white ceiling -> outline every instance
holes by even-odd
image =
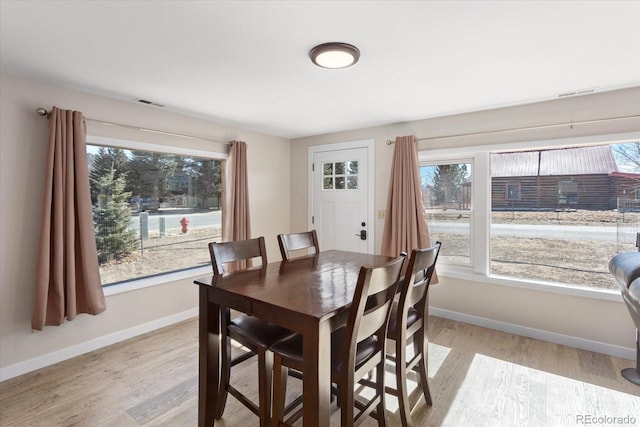
[[[594,89],[599,91],[640,85],[640,1],[306,1],[32,1],[0,0],[0,72],[18,74],[132,101],[141,98],[164,105],[169,109],[287,138],[299,137],[557,98],[562,93]],[[361,51],[360,61],[352,68],[340,70],[321,69],[312,64],[307,54],[314,45],[331,41],[354,43]]]

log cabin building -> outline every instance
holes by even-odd
[[[491,154],[492,196],[492,210],[563,210],[567,209],[608,210],[620,208],[629,209],[638,209],[640,196],[640,174],[620,172],[610,145],[560,149],[497,153]]]

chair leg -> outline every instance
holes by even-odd
[[[426,331],[423,326],[421,330],[417,331],[414,337],[414,350],[416,354],[420,354],[420,360],[418,364],[419,367],[420,381],[422,389],[426,402],[430,406],[432,406],[432,401],[428,381],[428,339],[426,336]]]
[[[276,354],[273,358],[273,390],[272,413],[271,415],[272,419],[272,427],[279,427],[280,423],[283,422],[284,417],[286,393],[288,371],[287,367],[282,365],[282,358]]]
[[[377,406],[376,411],[377,419],[379,427],[386,427],[387,425],[386,415],[385,392],[385,359],[386,361],[385,355],[386,351],[383,351],[383,356],[381,362],[377,365],[376,374],[376,392],[380,400]]]
[[[228,387],[230,375],[231,363],[231,340],[224,332],[222,335],[221,364],[220,379],[218,387],[218,397],[214,417],[219,420],[222,417],[225,407],[228,394]],[[222,327],[226,327],[225,321]]]
[[[339,404],[341,416],[341,427],[348,427],[353,426],[354,420],[354,388],[353,375],[350,376],[351,381],[340,381],[338,388],[340,390],[339,395]],[[348,369],[344,365],[342,369]]]
[[[636,385],[640,386],[640,330],[636,328],[636,368],[627,368],[622,370],[621,373],[624,378]]]
[[[396,347],[396,363],[396,389],[402,425],[404,427],[412,427],[411,410],[409,402],[407,385],[406,381],[407,377],[406,348],[406,336],[404,332],[401,332],[395,341]]]
[[[273,359],[273,353],[265,349],[261,349],[258,354],[259,376],[259,418],[261,427],[266,427],[269,423],[271,412],[271,399],[272,381]]]

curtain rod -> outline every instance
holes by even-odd
[[[114,126],[132,129],[145,132],[154,133],[185,138],[199,140],[207,141],[229,145],[229,143],[222,141],[213,139],[182,134],[145,128],[138,127],[124,124],[105,121],[84,117],[85,120],[97,123],[105,124],[110,126]],[[48,119],[51,113],[44,108],[41,107],[36,109],[37,114]]]
[[[541,129],[568,126],[572,127],[575,125],[603,122],[613,121],[637,118],[640,118],[640,115],[633,115],[629,116],[625,116],[581,121],[575,122],[569,122],[554,124],[515,128],[467,133],[446,135],[431,137],[418,138],[417,141],[433,140],[460,137],[491,134],[505,133],[529,130]],[[395,143],[396,141],[386,140],[387,146]]]

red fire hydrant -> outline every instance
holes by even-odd
[[[188,229],[189,220],[185,217],[183,217],[180,221],[180,223],[182,227],[182,233],[187,233]]]

